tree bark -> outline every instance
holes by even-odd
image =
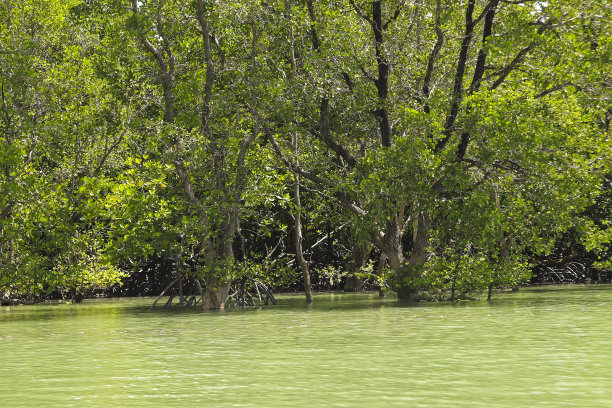
[[[386,269],[387,260],[386,253],[382,252],[379,259],[379,262],[376,274],[378,274],[377,275],[381,281],[381,285],[379,287],[379,297],[385,297],[384,282],[385,277],[384,275],[385,267]]]
[[[227,280],[211,275],[205,279],[205,289],[203,299],[203,310],[223,310],[225,307],[229,292],[229,287],[230,283]]]
[[[294,173],[294,241],[296,257],[303,277],[306,302],[311,304],[313,300],[310,275],[308,265],[303,254],[303,238],[301,216],[302,209],[300,191],[300,177],[298,173]],[[297,66],[295,54],[295,40],[292,25],[290,31],[290,46],[292,73],[294,80],[297,75]],[[316,50],[319,46],[319,41],[316,32],[314,17],[314,9],[311,1],[307,3],[311,20],[311,32],[313,45]],[[296,158],[296,162],[299,166],[299,136],[297,130],[294,130],[292,136],[292,147]],[[327,99],[323,98],[321,110],[322,122],[322,134],[324,134],[323,127],[325,126],[323,118],[326,113],[323,109],[323,106],[327,107]]]
[[[361,290],[362,283],[362,279],[354,275],[357,273],[365,266],[369,257],[372,247],[370,243],[359,245],[354,245],[351,256],[350,271],[348,271],[352,274],[347,277],[344,285],[344,292],[356,292]]]
[[[311,286],[311,282],[308,265],[303,254],[302,243],[303,241],[301,219],[301,211],[300,186],[299,175],[295,174],[294,177],[294,201],[295,207],[294,220],[294,238],[296,255],[304,282],[304,289],[307,303],[312,303],[313,299]],[[297,147],[297,136],[294,135],[294,147]]]
[[[463,98],[463,83],[466,66],[468,62],[468,53],[472,39],[474,26],[473,13],[475,6],[475,0],[469,0],[466,9],[465,26],[465,30],[458,59],[456,72],[455,74],[452,100],[450,110],[445,122],[443,133],[444,137],[438,141],[434,149],[436,153],[442,150],[448,142],[452,134],[459,110],[460,104]]]
[[[389,115],[386,105],[388,96],[389,68],[389,62],[384,53],[383,47],[384,41],[384,32],[386,28],[382,21],[382,12],[381,1],[374,1],[372,4],[372,27],[375,39],[375,49],[378,72],[378,77],[375,82],[379,100],[379,106],[373,111],[378,120],[381,134],[381,145],[389,148],[392,144],[392,133]]]
[[[422,274],[427,258],[427,249],[429,242],[428,238],[429,222],[427,215],[423,211],[413,215],[413,248],[407,261],[398,266],[396,261],[390,259],[390,265],[394,272],[395,289],[400,302],[410,301],[414,301],[419,289],[414,283]]]

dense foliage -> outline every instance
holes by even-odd
[[[531,0],[298,1],[112,0],[4,0],[0,5],[0,296],[37,296],[55,292],[78,297],[92,289],[107,287],[154,260],[172,266],[172,283],[196,282],[205,308],[224,308],[233,283],[292,286],[298,280],[309,286],[309,264],[322,279],[372,279],[396,292],[401,301],[424,298],[454,299],[495,287],[513,286],[528,279],[531,268],[568,240],[597,259],[597,267],[610,269],[612,142],[610,137],[611,35],[612,8],[607,1]]]

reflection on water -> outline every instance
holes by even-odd
[[[256,309],[215,312],[146,310],[152,299],[94,300],[78,305],[43,305],[0,308],[0,386],[2,406],[13,407],[89,406],[322,407],[608,407],[612,406],[612,286],[581,286],[537,288],[499,295],[491,302],[398,305],[393,299],[379,299],[377,294],[317,294],[313,307],[305,304],[301,296],[280,296],[280,305]]]

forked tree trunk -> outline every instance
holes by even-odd
[[[401,301],[400,293],[403,291],[406,280],[404,264],[404,260],[402,240],[401,238],[403,233],[401,226],[398,221],[391,219],[387,224],[384,238],[378,245],[385,255],[392,273],[391,279],[390,281],[392,289],[398,294],[398,297]]]
[[[401,238],[395,241],[395,245],[390,245],[385,252],[388,258],[390,267],[393,272],[393,288],[396,292],[398,297],[398,301],[402,302],[415,300],[419,290],[417,280],[421,277],[427,258],[428,236],[428,231],[429,223],[426,215],[422,213],[416,213],[413,217],[413,248],[407,260],[404,260],[402,251]]]

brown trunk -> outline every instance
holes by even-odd
[[[312,303],[313,299],[312,295],[311,282],[308,265],[303,255],[302,244],[303,241],[301,219],[301,206],[299,177],[296,173],[294,176],[294,198],[295,202],[294,227],[294,236],[296,257],[304,280],[304,289],[307,303]],[[294,133],[293,142],[294,148],[297,153],[297,135]]]
[[[409,285],[409,278],[406,274],[405,262],[403,252],[402,238],[403,232],[400,222],[396,219],[391,219],[387,224],[386,232],[380,246],[386,257],[393,275],[390,280],[391,286],[398,295],[398,300],[402,301],[407,295],[404,293]]]
[[[416,280],[421,277],[427,258],[428,236],[427,237],[429,223],[426,215],[422,213],[414,213],[413,230],[413,248],[407,262],[397,269],[393,262],[390,258],[390,263],[395,275],[395,288],[400,302],[407,301],[414,301],[419,289],[415,284]]]
[[[302,245],[303,240],[301,216],[300,178],[297,173],[294,173],[294,203],[295,207],[294,218],[294,240],[296,257],[301,271],[304,283],[304,289],[307,303],[312,303],[313,299],[311,286],[311,282],[308,265],[304,257]],[[292,75],[294,79],[297,77],[297,66],[295,54],[295,42],[292,26],[290,29],[290,47],[291,55]],[[294,130],[292,137],[292,145],[295,155],[297,164],[299,165],[299,156],[298,133]],[[311,27],[312,38],[315,49],[318,48],[318,41],[313,20]],[[310,16],[314,19],[314,10],[312,2],[308,2]],[[325,107],[328,99],[324,98],[322,103]],[[322,116],[324,115],[322,110]]]
[[[229,292],[229,287],[230,283],[226,280],[213,276],[206,277],[206,288],[204,292],[203,303],[203,310],[224,310]]]
[[[231,238],[236,229],[228,227],[218,239],[217,253],[218,255],[212,265],[219,265],[219,270],[213,269],[205,279],[205,289],[202,304],[203,310],[220,310],[224,309],[229,293],[230,281],[227,279],[225,269],[227,265],[233,263],[234,257]]]
[[[368,260],[372,247],[370,243],[366,243],[365,245],[355,245],[351,255],[350,272],[354,275],[349,275],[346,279],[344,286],[344,292],[356,292],[361,290],[362,283],[362,279],[354,274],[358,274],[366,264]]]
[[[384,274],[387,262],[387,258],[386,253],[382,252],[380,257],[378,266],[377,271],[377,276],[383,280],[385,279]],[[383,285],[381,284],[379,288],[379,297],[384,297],[385,293],[383,289]]]
[[[382,8],[381,1],[374,1],[372,4],[372,27],[375,39],[375,49],[378,71],[378,77],[375,82],[378,94],[379,102],[379,107],[373,111],[378,120],[381,133],[381,144],[385,147],[390,147],[392,143],[391,137],[392,135],[391,125],[388,111],[385,105],[388,97],[389,77],[389,63],[383,49],[384,45],[384,33],[386,26],[382,20]]]
[[[313,301],[311,285],[311,282],[308,265],[303,255],[302,247],[302,243],[303,239],[301,229],[301,222],[299,214],[300,209],[299,208],[296,214],[295,227],[295,243],[296,255],[302,274],[304,282],[304,289],[307,303],[312,303]],[[295,186],[296,192],[299,191],[299,187]]]

